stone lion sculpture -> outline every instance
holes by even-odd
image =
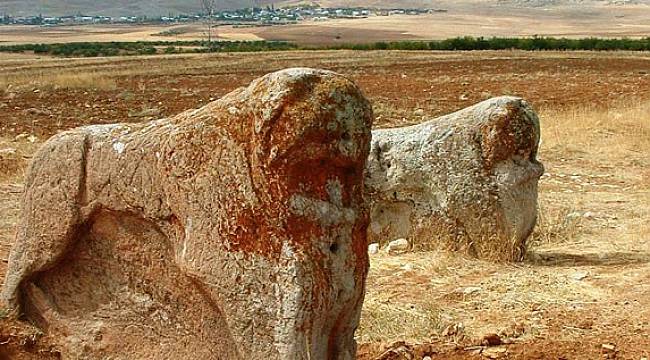
[[[371,203],[371,224],[369,230],[370,241],[383,243],[400,238],[408,239],[417,246],[427,248],[431,247],[463,251],[482,258],[508,261],[521,259],[525,253],[526,241],[535,226],[537,214],[537,185],[544,168],[537,158],[540,135],[539,119],[534,111],[524,100],[514,97],[497,97],[448,115],[413,126],[373,131],[371,149],[367,165],[366,187]]]
[[[368,212],[363,200],[364,165],[368,155],[372,118],[371,107],[357,86],[343,76],[327,71],[298,68],[271,73],[201,108],[154,122],[80,127],[54,136],[37,152],[27,174],[21,219],[10,257],[2,298],[6,305],[19,310],[57,340],[60,351],[70,357],[261,359],[355,359],[356,346],[353,334],[358,324],[368,266],[367,241]]]

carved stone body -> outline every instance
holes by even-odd
[[[414,126],[373,131],[371,148],[366,171],[366,188],[371,201],[371,224],[369,230],[370,241],[383,243],[400,238],[408,238],[415,246],[461,250],[483,258],[502,260],[518,260],[524,255],[525,242],[535,226],[537,211],[537,185],[544,168],[536,159],[540,135],[539,120],[532,108],[522,99],[511,97],[499,97],[433,120]]]
[[[27,176],[21,221],[10,257],[2,298],[7,305],[21,309],[47,332],[61,339],[60,347],[65,357],[169,358],[234,359],[353,359],[357,350],[353,335],[358,323],[368,265],[367,244],[368,211],[363,202],[363,171],[369,148],[372,109],[354,83],[335,73],[310,69],[289,69],[264,76],[204,107],[151,123],[89,126],[62,133],[49,140],[35,155]]]

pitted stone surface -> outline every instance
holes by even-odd
[[[366,171],[366,188],[371,201],[371,223],[369,229],[370,242],[386,243],[397,238],[407,238],[417,247],[430,247],[464,251],[480,257],[499,260],[519,260],[524,254],[525,242],[535,226],[537,211],[537,185],[544,168],[536,159],[540,136],[539,119],[531,107],[521,99],[513,97],[500,97],[491,99],[452,114],[409,127],[375,130],[372,134],[372,143]]]
[[[2,294],[5,303],[24,312],[45,331],[59,336],[61,352],[68,357],[247,359],[354,359],[356,350],[353,334],[358,324],[368,266],[367,245],[368,210],[363,201],[364,168],[369,148],[372,111],[368,101],[351,81],[332,72],[300,68],[271,73],[199,109],[149,123],[83,127],[54,136],[36,153],[27,176],[22,215]]]

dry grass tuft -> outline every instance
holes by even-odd
[[[37,141],[33,143],[25,140],[15,141],[11,139],[0,137],[0,181],[17,182],[22,182],[23,177],[27,167],[29,160],[34,152],[40,147],[41,143]]]
[[[111,76],[94,72],[82,72],[73,72],[62,73],[42,72],[37,74],[29,73],[18,73],[9,75],[4,77],[0,77],[0,88],[7,92],[9,89],[18,90],[32,89],[47,90],[71,89],[94,90],[117,90],[117,81]]]
[[[530,238],[527,242],[528,248],[538,245],[555,244],[574,241],[580,235],[582,218],[581,214],[573,210],[566,208],[548,207],[544,205],[540,205],[538,211],[538,217],[536,226]]]
[[[13,177],[21,171],[25,166],[24,162],[20,155],[12,149],[4,149],[0,148],[0,180],[4,180]]]
[[[41,83],[59,89],[85,89],[108,90],[114,90],[117,88],[117,84],[115,80],[107,76],[94,73],[82,73],[78,74],[67,74],[55,75],[52,77],[45,77],[41,79]]]
[[[423,307],[420,305],[411,305],[400,303],[392,303],[389,301],[383,301],[376,298],[367,298],[363,305],[362,316],[363,320],[361,323],[357,332],[359,341],[366,342],[382,341],[386,339],[402,339],[417,340],[430,338],[441,331],[441,320],[438,310],[432,306],[430,307]]]

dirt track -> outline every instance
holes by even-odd
[[[45,59],[37,60],[16,59],[0,60],[1,77],[4,93],[0,93],[0,149],[15,148],[17,152],[12,161],[0,160],[5,175],[0,176],[0,258],[6,259],[11,243],[22,183],[20,170],[41,141],[60,130],[79,125],[123,121],[145,121],[199,106],[264,73],[288,66],[312,66],[329,68],[353,76],[372,100],[380,126],[395,126],[422,121],[414,111],[421,108],[428,117],[452,111],[491,96],[511,94],[526,97],[542,114],[543,140],[540,156],[547,169],[540,186],[541,220],[527,262],[507,266],[436,253],[410,253],[398,256],[373,255],[361,328],[359,332],[360,359],[408,359],[407,353],[422,355],[428,353],[435,359],[511,358],[516,359],[585,359],[610,358],[639,360],[650,357],[650,170],[650,58],[647,54],[483,52],[461,53],[419,53],[292,52],[268,54],[76,60]],[[85,86],[83,80],[73,89],[58,87],[54,77],[70,72],[95,74]],[[481,347],[483,337],[497,332],[508,345]],[[12,141],[20,133],[35,134],[38,138],[33,144],[26,138]],[[392,344],[401,340],[421,344],[410,348]],[[94,90],[97,79],[112,80]],[[0,276],[7,264],[1,263]]]

